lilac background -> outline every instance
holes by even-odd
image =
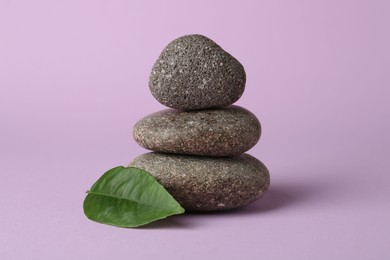
[[[62,1],[40,0],[32,1],[0,0],[0,223],[0,259],[289,259],[390,259],[390,185],[389,161],[390,149],[389,95],[390,79],[390,1],[308,1],[175,1],[110,1],[74,0]],[[176,37],[191,33],[201,33],[213,39],[242,62],[248,77],[245,93],[237,103],[258,115],[264,129],[261,141],[249,153],[261,159],[270,169],[272,180],[271,188],[264,198],[243,209],[219,214],[188,214],[163,220],[140,229],[121,229],[91,222],[83,215],[82,204],[86,191],[105,170],[118,165],[125,165],[136,156],[146,152],[133,141],[130,132],[135,122],[145,115],[163,108],[150,94],[147,84],[151,67],[164,46]]]

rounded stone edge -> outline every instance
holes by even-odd
[[[202,158],[202,156],[180,155],[175,155],[153,152],[142,154],[133,159],[129,166],[133,167],[137,167],[149,172],[153,176],[155,177],[158,182],[170,192],[173,197],[177,200],[186,211],[200,212],[219,211],[224,211],[231,210],[243,207],[248,205],[258,200],[263,197],[268,190],[270,186],[271,182],[270,174],[268,169],[263,162],[255,157],[248,154],[239,155],[255,162],[260,165],[262,177],[267,180],[258,190],[254,196],[250,199],[243,201],[239,204],[234,206],[221,205],[200,207],[201,208],[191,205],[194,203],[181,199],[169,186],[173,183],[169,181],[164,182],[159,176],[160,173],[153,172],[150,168],[140,165],[139,166],[139,162],[143,157],[147,156],[151,156],[155,155],[160,156],[187,157]],[[211,157],[207,157],[210,159],[216,159]],[[219,160],[224,158],[220,157]]]
[[[148,80],[148,86],[154,98],[161,104],[167,107],[174,109],[185,111],[195,110],[208,109],[219,108],[231,105],[238,101],[242,96],[245,90],[247,78],[246,72],[244,67],[241,62],[232,55],[213,40],[206,36],[199,34],[187,34],[174,39],[167,44],[160,53],[157,59],[154,63]],[[190,36],[194,36],[201,37],[211,42],[216,46],[222,50],[226,55],[230,57],[230,59],[234,61],[234,65],[239,67],[239,69],[242,73],[242,86],[237,94],[236,98],[233,99],[229,102],[225,102],[217,105],[205,106],[193,106],[172,104],[168,102],[165,102],[159,98],[154,89],[156,87],[152,84],[153,78],[153,71],[155,70],[156,66],[161,59],[163,54],[166,50],[166,49],[170,47],[178,41]]]
[[[231,108],[241,110],[246,113],[252,118],[253,118],[255,122],[258,129],[258,133],[256,133],[256,137],[252,141],[245,149],[235,149],[234,152],[221,152],[209,153],[191,152],[187,150],[181,150],[180,152],[176,152],[171,149],[162,148],[158,148],[153,144],[149,144],[145,138],[141,138],[140,135],[141,131],[137,131],[140,124],[146,119],[155,117],[166,112],[177,113],[188,112],[192,111],[182,111],[169,108],[158,111],[148,115],[137,121],[133,127],[131,132],[133,137],[137,144],[146,149],[152,151],[156,152],[174,154],[178,155],[182,154],[187,155],[206,156],[215,157],[231,157],[240,155],[247,152],[255,146],[259,141],[261,137],[262,133],[262,126],[260,121],[254,113],[247,109],[243,107],[235,105],[231,105],[225,108]]]

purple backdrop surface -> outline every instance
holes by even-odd
[[[390,70],[390,1],[304,1],[147,1],[16,1],[1,0],[0,5],[0,217],[0,259],[308,259],[390,259],[390,185],[389,163],[390,147]],[[105,170],[118,165],[126,165],[131,159],[145,151],[133,141],[130,132],[135,122],[145,115],[163,108],[152,96],[147,86],[148,78],[152,65],[164,46],[174,38],[191,33],[201,33],[213,39],[242,62],[247,73],[246,91],[237,104],[246,107],[259,117],[264,129],[260,143],[249,152],[263,161],[271,171],[271,188],[264,198],[242,209],[218,214],[187,214],[166,219],[139,229],[122,229],[91,222],[83,215],[82,204],[86,191]]]

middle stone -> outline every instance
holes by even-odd
[[[166,109],[152,114],[144,118],[137,122],[133,129],[133,134],[134,138],[139,145],[147,149],[159,152],[212,156],[232,156],[241,154],[252,148],[259,140],[261,133],[261,126],[259,121],[254,114],[243,108],[238,106],[229,106],[224,108],[204,110],[188,111],[180,111],[172,109]]]

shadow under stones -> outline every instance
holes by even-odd
[[[157,229],[188,229],[193,228],[199,224],[199,223],[193,219],[200,215],[207,216],[235,216],[253,214],[260,214],[296,206],[300,206],[317,201],[319,202],[324,197],[332,191],[332,192],[337,188],[329,183],[321,182],[313,183],[309,182],[303,183],[302,182],[290,183],[272,183],[268,190],[262,198],[246,206],[240,208],[229,210],[207,212],[207,211],[200,212],[194,211],[186,211],[184,215],[172,216],[149,224],[138,228],[141,229],[150,230]]]
[[[143,226],[138,227],[137,229],[151,230],[158,229],[190,229],[194,227],[194,223],[193,223],[187,218],[185,213],[184,215],[170,216],[164,219],[161,219]]]
[[[241,208],[233,210],[236,213],[245,213],[243,214],[252,213],[258,213],[272,211],[284,208],[289,207],[307,202],[311,200],[320,194],[322,190],[317,188],[310,184],[305,185],[299,184],[280,184],[278,185],[271,185],[269,189],[263,197],[253,203]]]
[[[327,193],[330,189],[324,183],[320,184],[312,183],[284,183],[280,184],[272,184],[262,198],[248,205],[235,209],[221,211],[207,212],[186,212],[186,214],[195,215],[201,214],[208,215],[218,215],[222,214],[241,215],[259,213],[267,212],[289,207],[293,207],[295,205],[301,205],[310,201],[317,199]]]

